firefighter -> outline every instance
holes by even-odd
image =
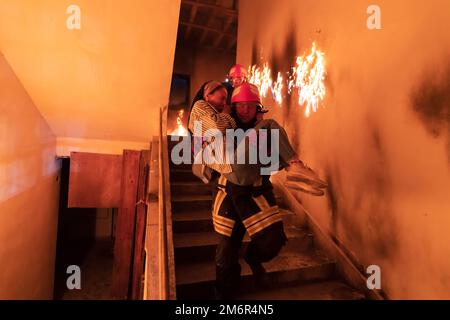
[[[229,72],[228,77],[233,87],[234,88],[235,88],[246,82],[247,82],[247,72],[243,66],[239,64],[236,64],[231,68]]]
[[[261,264],[274,258],[286,241],[283,225],[268,176],[261,177],[251,186],[240,186],[227,181],[225,174],[231,173],[231,166],[227,164],[217,164],[213,167],[215,175],[221,175],[219,179],[213,177],[210,181],[215,190],[213,208],[213,223],[215,231],[220,235],[220,241],[216,253],[216,296],[220,299],[234,299],[239,284],[241,267],[238,262],[241,243],[246,232],[251,236],[252,240],[246,252],[245,259],[252,270],[257,284],[266,283],[265,270]],[[223,101],[223,87],[215,81],[210,81],[203,85],[191,111],[189,129],[194,132],[193,121],[202,121],[205,126],[203,130],[214,128],[223,131],[227,128],[237,128],[235,121],[224,108]],[[242,124],[247,122],[243,119]]]
[[[245,233],[249,234],[251,240],[245,255],[245,259],[252,270],[256,283],[262,285],[268,281],[262,263],[273,259],[279,252],[286,241],[282,222],[269,179],[269,175],[261,176],[260,171],[261,165],[218,163],[209,165],[220,179],[214,178],[209,180],[214,187],[213,220],[214,228],[221,238],[216,253],[216,290],[218,298],[230,299],[234,297],[239,284],[241,267],[238,262],[238,253]],[[262,107],[257,87],[251,84],[244,83],[235,89],[232,98],[232,106],[231,111],[227,110],[224,101],[226,92],[220,83],[212,81],[207,83],[202,87],[201,96],[193,105],[190,115],[189,128],[193,132],[194,121],[202,121],[202,137],[207,129],[216,129],[223,133],[225,129],[248,128],[280,130],[280,152],[281,164],[278,169],[294,167],[290,175],[303,181],[295,184],[305,185],[298,190],[313,190],[319,195],[323,195],[323,191],[319,189],[327,185],[321,181],[314,172],[305,166],[298,160],[285,131],[273,119],[263,120],[258,116],[265,112]]]
[[[232,94],[234,89],[244,83],[247,82],[247,72],[243,66],[239,64],[235,64],[230,70],[227,76],[227,81],[223,83],[225,87],[226,87],[228,92],[227,102],[230,106],[231,104],[231,100]]]
[[[239,287],[241,268],[239,261],[239,253],[243,238],[247,232],[251,239],[244,256],[246,262],[251,268],[255,283],[259,287],[263,287],[269,284],[265,269],[262,264],[271,260],[276,257],[287,240],[283,227],[283,221],[273,193],[272,186],[268,176],[262,176],[257,184],[246,186],[241,186],[231,183],[222,174],[217,183],[217,192],[214,198],[213,213],[214,230],[219,234],[219,241],[216,251],[215,261],[216,267],[216,298],[221,299],[232,299],[236,297]]]
[[[262,263],[267,262],[276,257],[287,240],[283,227],[283,222],[273,193],[273,189],[268,176],[260,176],[256,182],[250,185],[238,185],[231,182],[222,174],[216,184],[216,192],[213,204],[213,223],[215,231],[219,234],[219,241],[216,251],[215,261],[216,265],[216,298],[221,299],[232,299],[236,297],[239,287],[241,268],[239,261],[239,253],[243,238],[247,232],[251,240],[244,255],[246,263],[251,267],[255,283],[259,287],[264,287],[270,283]],[[236,121],[241,129],[246,129],[255,122],[257,113],[263,111],[260,109],[247,119],[245,117],[239,118],[241,114],[238,109],[236,113]]]
[[[235,89],[231,101],[234,106],[243,104],[249,106],[258,111],[256,118],[252,120],[255,130],[265,129],[269,131],[276,130],[279,134],[279,166],[275,171],[285,168],[287,172],[288,187],[317,196],[325,195],[322,189],[327,187],[326,182],[320,179],[318,175],[301,161],[291,145],[285,129],[272,119],[262,119],[262,114],[266,112],[262,107],[258,89],[254,84],[244,83]],[[235,112],[237,108],[230,108],[226,103],[226,90],[221,83],[214,81],[208,81],[200,91],[201,97],[196,97],[196,101],[192,107],[189,118],[189,129],[191,133],[195,131],[195,123],[200,123],[199,137],[192,137],[196,140],[200,139],[207,144],[213,143],[214,137],[205,137],[205,133],[213,128],[223,136],[227,129],[237,129],[235,117],[230,113]],[[203,176],[205,166],[224,175],[231,182],[238,185],[251,185],[259,178],[261,167],[260,163],[252,164],[229,163],[225,161],[225,146],[217,145],[224,139],[216,139],[216,145],[214,157],[218,162],[207,162],[203,165],[193,165],[193,172],[207,184],[208,175]],[[236,153],[241,151],[248,152],[248,148],[236,148]],[[196,155],[205,160],[203,150]],[[212,157],[206,153],[206,158]],[[234,154],[238,158],[242,155]],[[242,156],[247,158],[248,154]],[[200,166],[201,170],[197,170]]]
[[[233,299],[238,291],[240,279],[241,267],[239,263],[239,252],[244,236],[247,232],[251,240],[245,253],[245,260],[251,268],[256,285],[261,286],[267,285],[269,281],[262,263],[269,261],[276,257],[287,240],[283,227],[283,222],[275,198],[269,176],[260,176],[254,183],[246,185],[238,185],[228,180],[225,175],[221,175],[217,183],[217,192],[214,198],[213,211],[213,222],[215,231],[219,234],[220,239],[216,251],[215,261],[216,265],[216,296],[220,299]],[[250,85],[243,85],[240,90],[235,90],[232,100],[232,114],[236,122],[236,127],[246,130],[256,126],[259,113],[267,112],[262,109],[258,92]],[[249,103],[254,105],[254,109],[241,108],[241,103]]]
[[[269,137],[274,130],[278,135],[278,147],[274,144],[274,151],[278,151],[278,157],[274,154],[270,154],[270,161],[275,162],[275,165],[271,167],[272,172],[279,171],[285,168],[287,172],[288,187],[317,196],[325,195],[322,189],[327,188],[327,183],[321,179],[316,173],[301,161],[291,144],[285,129],[272,119],[263,119],[262,115],[268,112],[262,107],[259,91],[255,85],[247,83],[243,83],[233,91],[232,101],[231,116],[235,119],[237,128],[247,129],[254,128],[259,136],[259,132],[265,130]],[[237,185],[246,185],[253,184],[259,177],[261,170],[264,166],[259,162],[255,164],[241,164],[236,162],[231,164],[232,172],[224,174],[227,179]],[[235,150],[235,158],[249,157],[249,148],[238,146]],[[267,139],[269,146],[272,139]],[[258,137],[259,142],[262,138]],[[243,152],[246,154],[239,154]]]
[[[246,166],[232,165],[232,172],[228,174],[222,174],[216,185],[216,193],[213,206],[213,222],[215,231],[219,234],[220,239],[216,252],[216,293],[218,298],[233,299],[238,291],[241,267],[239,263],[239,251],[244,235],[248,233],[250,241],[244,257],[252,271],[256,285],[263,287],[270,283],[263,265],[277,256],[287,240],[283,227],[283,222],[277,205],[269,175],[261,175],[258,171],[254,172],[253,167],[259,168],[259,166]],[[233,91],[231,114],[235,120],[237,128],[247,130],[253,128],[260,128],[280,130],[280,154],[281,160],[278,170],[285,168],[290,170],[287,176],[294,176],[300,179],[295,185],[300,184],[295,189],[315,195],[322,195],[326,183],[320,179],[298,159],[288,140],[286,132],[273,120],[261,120],[260,114],[268,112],[262,107],[257,87],[251,84],[244,83]]]

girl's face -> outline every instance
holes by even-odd
[[[210,94],[206,97],[206,101],[209,103],[214,107],[220,112],[222,111],[226,104],[227,100],[227,90],[224,88],[220,88]]]
[[[240,121],[244,124],[250,123],[256,116],[258,103],[254,102],[238,102],[240,103],[236,103],[236,114]]]

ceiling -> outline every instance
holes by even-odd
[[[180,18],[177,43],[193,45],[199,47],[211,47],[226,51],[235,52],[237,39],[238,7],[238,0],[181,0]]]
[[[158,110],[168,102],[180,8],[180,0],[160,1],[136,0],[132,1],[82,0],[75,1],[81,11],[81,30],[70,30],[65,26],[69,15],[66,11],[71,2],[57,0],[0,0],[0,49],[31,98],[58,138],[71,138],[80,140],[107,141],[149,142],[152,136],[158,134]]]

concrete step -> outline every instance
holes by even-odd
[[[171,183],[171,194],[174,195],[211,195],[212,193],[212,187],[209,185],[204,183],[200,180],[198,178],[198,181],[190,181],[186,182],[182,181],[178,181]]]
[[[174,215],[179,214],[185,214],[191,212],[196,212],[204,210],[212,210],[212,194],[206,194],[187,195],[183,192],[184,193],[177,193],[171,194],[172,206],[172,212]],[[281,209],[285,209],[286,206],[280,197],[276,197],[277,204]]]
[[[213,230],[212,217],[212,213],[210,209],[205,210],[201,210],[185,211],[178,212],[173,214],[172,218],[173,224],[173,229],[174,233],[189,233],[211,231]],[[297,215],[290,211],[285,209],[280,209],[280,212],[283,216],[283,221],[285,222],[285,226],[293,225],[298,226],[303,226],[303,220],[299,219]]]
[[[171,169],[170,172],[170,179],[171,183],[176,182],[201,182],[201,180],[193,174],[191,169],[180,169],[176,168],[178,169]]]
[[[264,265],[266,269],[269,283],[267,289],[274,289],[279,288],[317,281],[333,280],[336,276],[335,263],[318,252],[313,250],[306,252],[294,252],[287,250],[282,250],[279,256]],[[215,264],[209,261],[201,262],[191,260],[192,262],[183,264],[177,263],[176,268],[177,296],[180,300],[195,299],[214,299]],[[241,283],[239,292],[243,294],[257,291],[249,266],[241,259]]]
[[[189,261],[209,261],[213,263],[216,250],[220,237],[216,232],[212,231],[210,232],[184,233],[174,234],[174,245],[175,261],[177,264]],[[284,226],[285,232],[288,238],[286,246],[287,251],[290,248],[299,252],[311,249],[313,245],[313,235],[303,229],[292,226]],[[241,255],[242,257],[250,240],[246,233],[241,250]]]
[[[211,211],[212,209],[212,194],[200,195],[192,195],[176,194],[172,194],[171,197],[172,212],[174,213],[183,212],[187,212],[208,210]]]
[[[192,162],[189,164],[181,163],[183,164],[176,164],[171,161],[169,161],[169,166],[170,170],[177,170],[188,171],[192,171]]]
[[[205,232],[209,232],[213,230],[212,219],[212,210],[209,208],[205,210],[181,211],[176,212],[178,213],[173,213],[172,218],[172,226],[174,234],[181,233]]]
[[[172,202],[183,203],[187,203],[203,201],[212,201],[212,196],[211,194],[203,195],[191,195],[179,194],[175,194],[171,196],[171,198]]]
[[[350,287],[343,282],[339,281],[324,281],[315,283],[303,284],[283,288],[254,292],[240,295],[237,299],[244,300],[362,300],[366,298],[363,294]]]

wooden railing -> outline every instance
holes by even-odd
[[[144,294],[144,300],[171,300],[176,299],[175,276],[172,224],[169,166],[169,161],[166,128],[167,130],[167,107],[160,109],[160,119],[159,136],[154,138],[152,142],[151,163],[150,168],[147,221],[146,242],[146,264]]]

